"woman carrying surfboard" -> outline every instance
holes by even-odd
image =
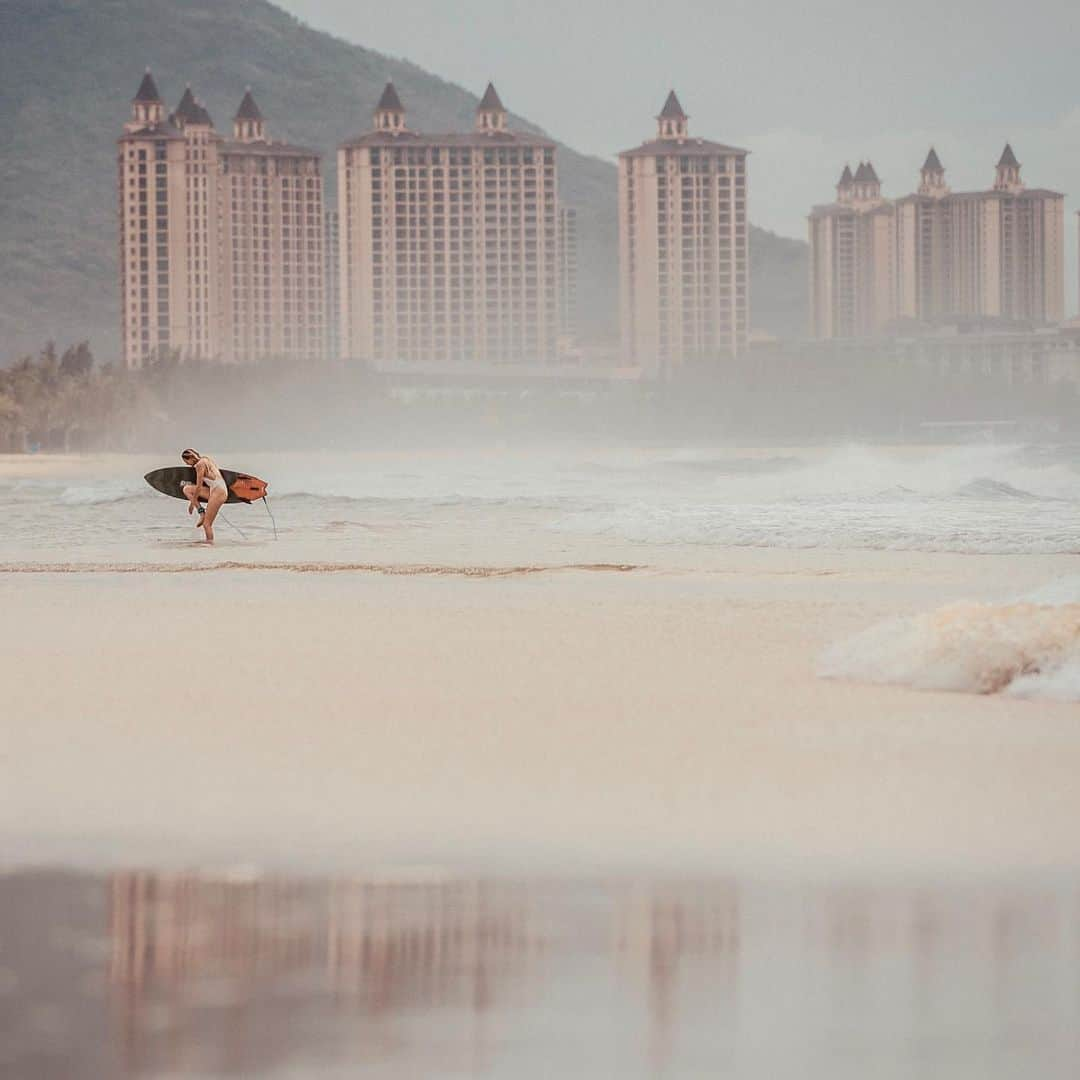
[[[205,498],[207,505],[198,526],[204,529],[206,542],[212,545],[214,541],[213,524],[222,505],[228,500],[228,490],[219,468],[211,458],[201,455],[195,449],[187,448],[182,452],[181,457],[185,464],[196,469],[195,483],[185,484],[182,490],[189,503],[188,510],[189,515],[199,510],[199,500]]]

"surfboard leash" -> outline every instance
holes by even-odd
[[[269,505],[267,496],[265,495],[261,498],[270,517],[273,527],[275,540],[278,540],[278,534],[276,526],[276,521]]]
[[[234,524],[219,511],[219,516],[232,528],[239,533],[242,539],[246,541],[246,535],[239,527]]]
[[[242,530],[228,519],[225,514],[219,511],[219,518],[224,521],[240,535],[242,539],[246,541],[246,536]],[[200,521],[197,527],[201,527],[202,521],[202,517],[205,516],[205,510],[200,510]]]

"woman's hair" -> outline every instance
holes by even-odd
[[[198,451],[192,448],[185,448],[180,455],[182,460],[189,456],[193,456],[198,460],[201,456]]]

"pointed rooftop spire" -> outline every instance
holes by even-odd
[[[934,172],[944,171],[944,168],[937,154],[935,149],[931,146],[923,167],[923,171]]]
[[[404,107],[396,90],[392,81],[388,81],[376,107],[377,111],[400,112],[405,112]]]
[[[846,163],[839,182],[842,185],[846,185],[852,183],[854,178],[849,164]]]
[[[161,101],[159,93],[149,67],[148,67],[141,82],[134,100],[135,102],[152,103],[157,103]]]
[[[191,88],[190,84],[188,84],[182,97],[174,112],[174,116],[181,121],[190,122],[197,119],[198,115],[198,107]]]
[[[482,98],[478,106],[478,110],[501,111],[506,111],[492,82],[489,82]]]
[[[997,168],[1006,167],[1019,168],[1020,164],[1017,159],[1009,143],[1007,143],[998,162]]]
[[[238,109],[235,119],[242,120],[259,121],[263,119],[262,115],[252,95],[251,87],[248,86]]]
[[[506,131],[507,113],[493,85],[490,81],[482,98],[477,107],[476,114],[476,128],[478,132],[485,134],[501,133]]]
[[[669,93],[659,116],[662,119],[686,119],[687,117],[673,88]]]
[[[867,161],[865,166],[866,170],[866,174],[865,179],[870,182],[875,183],[881,182],[871,162]]]
[[[392,81],[388,81],[376,106],[373,116],[374,130],[396,137],[408,131],[405,122],[405,109]]]
[[[866,182],[869,178],[866,162],[860,161],[854,175],[853,180],[856,182]]]

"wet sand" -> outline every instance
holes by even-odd
[[[35,872],[0,877],[0,1073],[21,1080],[220,1080],[225,1077],[328,1080],[356,1077],[400,1078],[703,1077],[850,1080],[1073,1078],[1080,1060],[1076,971],[1080,950],[1077,883],[992,882],[969,885],[786,884],[728,876],[699,880],[510,880],[424,873],[320,879],[125,871],[103,876]]]
[[[823,680],[816,669],[824,648],[887,617],[929,610],[953,600],[1011,595],[1076,570],[1068,556],[985,556],[759,551],[673,552],[661,562],[655,549],[604,551],[618,567],[561,567],[557,560],[521,567],[478,556],[467,566],[357,567],[328,574],[287,569],[222,569],[215,573],[114,572],[0,573],[0,652],[5,672],[0,854],[5,861],[98,866],[256,863],[293,871],[346,869],[425,862],[511,871],[643,868],[693,873],[759,867],[813,876],[835,872],[1011,872],[1078,867],[1075,826],[1080,812],[1080,706]]]

